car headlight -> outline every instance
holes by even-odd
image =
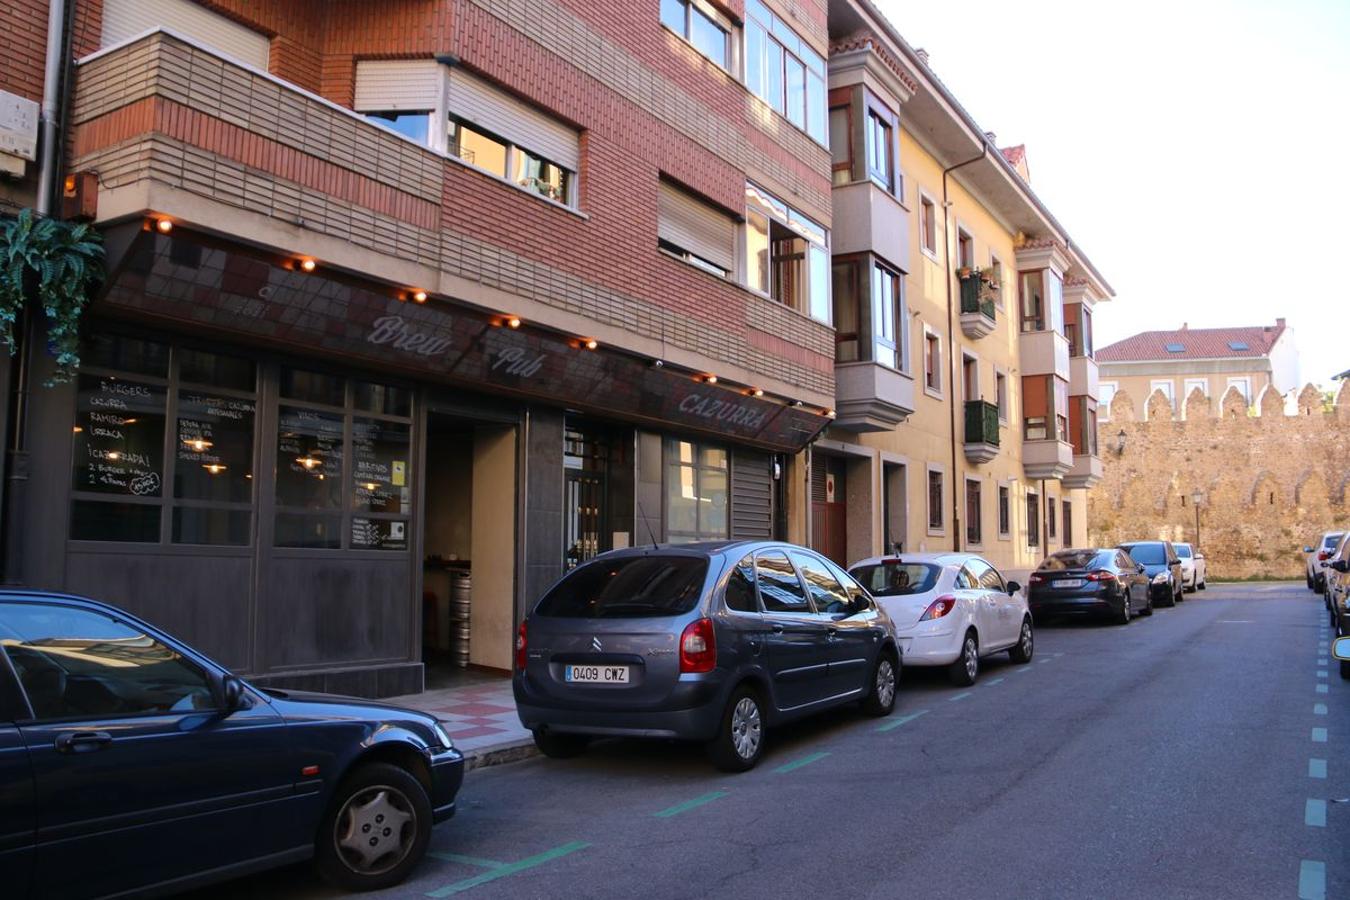
[[[1155,584],[1167,583],[1169,576],[1167,572],[1161,572],[1152,577],[1152,582]]]
[[[440,743],[441,746],[447,749],[453,748],[453,742],[441,723],[438,721],[431,727],[436,738]]]

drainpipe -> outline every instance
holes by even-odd
[[[4,503],[4,583],[23,584],[25,551],[20,521],[27,504],[29,456],[27,448],[27,429],[32,375],[30,358],[38,343],[38,314],[27,303],[20,323],[14,394],[11,404],[12,428]],[[62,115],[63,79],[69,54],[68,20],[71,9],[65,0],[50,0],[43,91],[40,107],[41,149],[34,212],[40,217],[52,215],[56,203],[61,158],[60,119]]]
[[[945,273],[947,304],[949,364],[949,379],[948,388],[952,403],[950,424],[951,438],[953,526],[955,530],[953,548],[959,550],[963,547],[961,496],[958,485],[964,490],[964,477],[958,477],[958,443],[962,441],[957,427],[964,407],[957,399],[957,361],[956,322],[952,283],[955,277],[955,269]],[[955,170],[982,160],[987,156],[989,148],[988,138],[982,138],[981,154],[946,168],[942,171],[942,202],[944,214],[944,238],[945,260],[949,267],[952,260],[950,222],[950,201],[948,195],[948,177]]]

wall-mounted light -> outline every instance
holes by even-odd
[[[156,221],[156,229],[163,234],[168,234],[173,230],[174,224],[169,218],[161,218]]]
[[[300,260],[299,266],[302,271],[306,273],[312,273],[315,269],[317,264],[315,260],[311,258],[304,258]]]
[[[1115,451],[1117,456],[1123,455],[1125,449],[1127,436],[1125,431],[1122,427],[1117,434]]]
[[[417,290],[412,295],[414,302],[421,304],[426,302],[428,296],[426,292],[422,290]]]

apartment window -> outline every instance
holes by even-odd
[[[900,275],[874,262],[872,269],[872,303],[873,355],[875,361],[892,368],[903,369],[903,358],[901,342],[897,335],[897,325],[904,322],[903,280]]]
[[[433,114],[433,109],[402,111],[392,110],[370,111],[363,112],[366,118],[382,126],[424,145],[430,145],[430,125]]]
[[[725,70],[730,70],[730,39],[731,27],[714,9],[696,0],[660,0],[660,17],[662,24],[691,43],[699,52]]]
[[[827,231],[813,220],[757,186],[747,183],[746,264],[748,286],[822,322],[831,323],[830,288],[830,262]]]
[[[891,123],[874,109],[869,109],[866,121],[866,138],[868,175],[871,180],[889,192],[894,190],[894,143]]]
[[[941,532],[944,527],[943,502],[944,484],[944,475],[942,471],[929,469],[927,474],[928,478],[928,496],[927,527],[930,532]]]
[[[928,391],[935,393],[940,393],[942,389],[942,376],[941,343],[938,335],[930,331],[925,331],[925,386]]]
[[[258,72],[269,72],[270,49],[271,43],[267,35],[238,23],[191,0],[103,0],[101,7],[101,47],[110,47],[157,27],[166,27],[221,54],[248,65]],[[14,4],[7,4],[6,9],[15,9]]]
[[[872,361],[903,371],[907,366],[904,329],[907,317],[905,304],[903,275],[878,262],[869,255],[851,258],[835,258],[832,269],[836,362]]]
[[[1071,397],[1070,418],[1071,441],[1075,455],[1097,455],[1097,403],[1085,394]]]
[[[977,480],[966,480],[966,542],[971,545],[979,545],[982,541],[982,527],[981,482]]]
[[[1072,526],[1072,506],[1069,500],[1062,501],[1062,510],[1064,542],[1065,546],[1071,546],[1074,542]]]
[[[1042,440],[1069,441],[1068,412],[1068,383],[1062,379],[1048,375],[1023,377],[1024,439],[1029,441]]]
[[[1056,502],[1054,497],[1047,497],[1046,505],[1047,523],[1047,535],[1050,540],[1055,540],[1057,535],[1056,524],[1057,526]]]
[[[1048,321],[1050,330],[1063,334],[1064,326],[1063,277],[1053,269],[1047,269],[1046,274],[1046,280],[1049,286],[1048,295]]]
[[[826,68],[824,59],[807,45],[785,22],[757,0],[746,0],[745,39],[745,78],[747,87],[795,125],[801,128],[822,145],[827,143],[826,122]]]
[[[998,528],[1000,537],[1008,537],[1011,533],[1011,513],[1010,488],[1001,484],[998,488]]]
[[[837,186],[849,184],[852,180],[852,162],[853,158],[852,139],[852,117],[850,105],[833,106],[829,111],[829,138],[832,162],[832,183]]]
[[[1000,421],[1005,423],[1009,420],[1010,414],[1009,408],[1008,377],[1005,373],[995,370],[995,383],[998,411]]]
[[[1044,269],[1030,272],[1022,272],[1019,279],[1020,289],[1021,321],[1021,332],[1045,331]]]
[[[963,392],[962,399],[967,402],[981,399],[981,394],[979,389],[978,366],[978,361],[975,357],[962,353],[962,384]]]
[[[1004,308],[1003,291],[1003,263],[995,256],[991,255],[989,267],[991,277],[998,287],[996,297],[996,307],[1000,310]]]
[[[666,513],[667,539],[674,543],[728,538],[728,455],[725,449],[701,443],[669,439],[666,443]]]
[[[737,225],[728,215],[689,193],[663,180],[658,187],[658,248],[717,276],[725,278],[730,276],[734,270]]]
[[[958,267],[969,268],[974,268],[974,242],[972,236],[962,228],[958,228],[957,240],[958,262]]]
[[[1094,358],[1094,346],[1091,309],[1085,304],[1080,304],[1079,320],[1081,336],[1080,348],[1084,357]]]
[[[1028,546],[1037,548],[1040,544],[1040,508],[1038,494],[1029,491],[1026,496],[1027,534]]]
[[[934,201],[928,196],[920,195],[920,236],[922,249],[931,255],[936,255],[937,249],[936,220],[936,209]]]
[[[1091,318],[1091,312],[1086,304],[1066,304],[1065,311],[1064,335],[1069,340],[1071,357],[1093,357]]]
[[[1098,388],[1100,417],[1101,421],[1109,421],[1110,415],[1110,407],[1117,390],[1117,383],[1113,382],[1100,382]]]

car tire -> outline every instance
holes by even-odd
[[[1205,591],[1207,586],[1206,582],[1202,579],[1197,586],[1197,590],[1201,591]]]
[[[708,754],[715,767],[726,772],[744,772],[754,767],[763,753],[765,734],[765,716],[759,694],[748,685],[743,685],[733,692],[722,715],[718,735],[706,745]]]
[[[315,865],[322,877],[337,887],[350,891],[368,891],[391,887],[403,881],[425,854],[432,831],[432,807],[426,789],[415,776],[402,767],[386,763],[368,763],[358,767],[342,780],[321,822],[315,844]]]
[[[1341,679],[1346,680],[1350,680],[1350,661],[1340,661],[1339,666],[1339,671]]]
[[[544,729],[534,729],[532,734],[535,745],[543,755],[555,759],[566,759],[575,757],[584,752],[589,743],[589,736],[554,732]]]
[[[1031,662],[1034,652],[1034,627],[1030,618],[1026,617],[1023,621],[1018,642],[1008,651],[1011,661],[1016,664],[1025,664]]]
[[[1115,624],[1124,626],[1130,624],[1132,617],[1131,603],[1127,592],[1123,600],[1121,610],[1112,618]]]
[[[1175,584],[1174,605],[1178,604],[1184,601],[1184,586],[1179,582]]]
[[[948,674],[951,681],[954,685],[962,687],[973,685],[978,677],[979,665],[978,640],[975,629],[969,629],[963,638],[961,650],[956,660],[948,666]]]
[[[1314,590],[1314,582],[1312,576],[1305,573],[1305,577],[1308,590]]]
[[[900,677],[901,667],[893,651],[889,649],[883,649],[871,671],[870,691],[860,706],[865,715],[876,717],[889,716],[895,707]]]
[[[1171,594],[1169,590],[1169,593],[1166,602],[1161,602],[1156,605],[1166,608],[1174,607],[1176,604],[1176,600],[1175,595]]]

